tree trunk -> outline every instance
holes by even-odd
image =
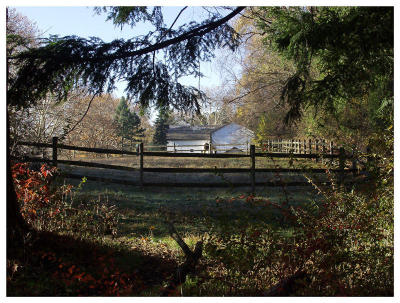
[[[22,243],[25,234],[31,230],[30,226],[26,222],[22,216],[18,202],[17,197],[14,186],[11,169],[11,164],[10,160],[11,152],[10,123],[8,111],[8,96],[6,96],[7,101],[6,102],[6,163],[7,167],[6,169],[7,179],[6,183],[7,189],[6,203],[7,207],[6,220],[7,235],[6,242],[7,252],[9,252],[9,248],[13,245],[19,245],[16,243]],[[6,86],[8,90],[9,70],[9,62],[7,57],[6,66],[6,77],[7,81]],[[6,18],[8,22],[8,7],[6,10]]]
[[[23,239],[24,235],[31,230],[30,226],[26,222],[22,216],[16,194],[13,181],[11,169],[10,154],[10,142],[9,117],[7,111],[7,147],[6,145],[7,151],[7,172],[6,170],[7,176],[7,215],[6,219],[7,231],[7,249],[16,242],[20,243]]]

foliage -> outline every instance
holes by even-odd
[[[6,8],[6,48],[7,56],[12,56],[17,54],[30,48],[37,46],[37,36],[39,32],[35,23],[34,23],[24,16],[18,13],[15,8]],[[11,61],[7,61],[7,72],[13,75],[17,72],[18,66],[14,64],[13,65]]]
[[[111,95],[105,94],[104,95],[95,97],[92,96],[78,97],[70,102],[68,102],[68,111],[74,119],[71,123],[75,126],[74,130],[66,135],[64,141],[67,144],[77,146],[111,148],[119,148],[119,138],[116,133],[116,127],[114,120],[115,111],[118,105],[119,100]],[[89,110],[83,119],[76,125],[77,121],[82,118],[83,112],[87,109],[88,103],[92,100]]]
[[[353,98],[361,98],[375,94],[377,105],[381,105],[385,99],[393,97],[393,25],[394,19],[392,7],[312,7],[305,9],[299,7],[281,8],[261,8],[262,18],[258,18],[258,26],[267,33],[265,43],[272,46],[284,56],[295,64],[295,72],[288,78],[282,91],[281,97],[290,105],[290,110],[287,116],[287,121],[299,118],[305,105],[311,105],[331,112],[340,106],[344,107]]]
[[[106,91],[111,92],[115,87],[115,81],[124,79],[127,83],[126,93],[135,97],[137,102],[146,107],[155,102],[160,106],[170,105],[183,110],[195,109],[199,110],[198,100],[204,99],[204,95],[196,88],[183,86],[176,80],[185,75],[198,75],[198,56],[203,60],[210,60],[213,56],[213,52],[217,47],[225,46],[235,49],[239,43],[237,33],[226,23],[232,18],[242,11],[243,7],[235,8],[224,17],[217,11],[200,23],[192,22],[181,26],[177,29],[169,28],[162,22],[162,13],[159,9],[155,9],[152,14],[145,14],[144,9],[132,7],[126,8],[106,8],[118,24],[143,20],[153,23],[156,19],[156,31],[150,31],[147,35],[135,37],[128,40],[118,39],[108,43],[94,37],[87,39],[74,36],[60,37],[53,36],[42,41],[41,46],[8,58],[20,66],[18,74],[8,79],[10,83],[7,98],[9,104],[24,106],[29,103],[34,103],[49,92],[53,92],[59,99],[65,98],[71,90],[78,85],[88,87],[91,93],[100,94]],[[160,49],[165,52],[166,61],[158,59],[155,55]]]
[[[143,137],[144,129],[141,128],[141,122],[139,117],[136,113],[131,111],[128,106],[127,99],[124,97],[122,97],[118,106],[115,111],[114,121],[116,125],[117,135],[124,139],[132,141],[137,139]]]
[[[260,207],[259,211],[264,215],[264,223],[241,225],[238,230],[227,217],[225,224],[217,226],[206,240],[206,251],[210,259],[210,266],[206,269],[209,273],[199,286],[205,294],[210,294],[217,289],[224,289],[224,295],[265,295],[276,285],[300,272],[306,272],[305,278],[299,280],[296,288],[292,291],[291,295],[320,296],[326,295],[365,296],[393,296],[393,192],[385,190],[376,195],[362,194],[355,191],[348,192],[335,188],[321,191],[324,197],[322,202],[301,207],[275,203],[267,199],[261,199],[243,195],[239,197],[250,207]],[[218,199],[218,203],[232,203],[231,201]],[[285,226],[290,227],[285,233],[281,228]]]
[[[139,272],[135,267],[142,256],[135,254],[128,254],[121,242],[117,248],[87,241],[79,240],[66,236],[55,235],[50,233],[43,233],[40,238],[35,241],[25,248],[26,254],[23,258],[15,254],[7,263],[7,296],[30,296],[35,295],[44,296],[127,296],[137,295],[147,288],[151,282],[147,281],[143,271]]]
[[[108,234],[115,236],[117,231],[117,224],[120,217],[114,205],[111,205],[100,200],[96,201],[75,201],[74,197],[76,193],[71,185],[67,185],[53,184],[56,173],[56,168],[49,169],[46,165],[42,165],[39,171],[31,170],[27,163],[18,163],[13,166],[12,171],[18,202],[21,203],[21,212],[26,221],[37,230],[56,232],[63,234],[69,234],[79,237],[98,239]],[[80,183],[76,190],[82,188]],[[85,183],[85,179],[81,182]]]
[[[239,72],[235,72],[237,67],[234,68],[230,62],[235,59],[231,56],[224,60],[222,69],[227,75],[234,74],[229,77],[233,83],[230,96],[225,92],[225,104],[229,106],[234,105],[236,114],[234,118],[235,122],[244,125],[253,130],[257,133],[259,142],[272,137],[286,138],[290,138],[301,135],[302,128],[301,125],[288,125],[284,123],[284,117],[289,109],[287,105],[281,102],[279,96],[287,77],[293,72],[294,68],[293,64],[287,60],[283,59],[281,55],[273,49],[265,47],[263,43],[263,38],[266,33],[258,28],[256,22],[259,8],[255,7],[247,7],[243,16],[235,20],[235,28],[243,37],[243,42],[240,48],[240,58],[237,59],[236,66],[240,66]]]
[[[52,278],[64,284],[69,289],[74,291],[70,295],[87,296],[119,296],[132,292],[133,285],[139,281],[134,281],[135,276],[122,271],[116,266],[114,257],[111,255],[98,254],[95,250],[93,256],[94,263],[99,264],[95,270],[91,269],[89,273],[83,268],[79,267],[64,259],[59,257],[53,252],[39,251],[35,253],[40,256],[42,264],[45,264],[53,268]]]
[[[31,171],[26,163],[16,163],[12,169],[12,176],[14,180],[17,198],[21,203],[21,211],[23,216],[29,223],[33,223],[38,218],[38,211],[41,211],[46,208],[47,209],[53,199],[59,198],[64,192],[58,192],[50,187],[50,179],[57,169],[54,168],[50,170],[44,165],[40,168],[40,171]],[[54,211],[50,210],[50,214]]]
[[[156,145],[163,145],[163,146],[167,145],[167,131],[169,127],[168,122],[169,115],[168,114],[168,110],[166,109],[160,109],[154,124],[155,131],[153,137],[153,143]]]

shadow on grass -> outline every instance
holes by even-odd
[[[227,221],[238,226],[257,222],[281,225],[281,219],[276,217],[274,213],[262,206],[253,206],[246,202],[246,198],[250,195],[250,188],[244,188],[229,189],[223,188],[169,188],[155,187],[141,189],[137,187],[103,182],[95,182],[87,181],[77,196],[79,200],[95,201],[101,199],[117,206],[122,215],[119,227],[119,236],[130,238],[141,237],[151,237],[157,240],[169,237],[168,231],[165,222],[169,221],[174,223],[178,231],[184,235],[198,235],[209,231],[210,227],[217,225],[222,221]],[[287,189],[289,195],[289,203],[294,206],[304,205],[318,198],[313,188],[294,187]],[[267,199],[276,203],[281,203],[287,200],[288,198],[281,188],[258,188],[256,198]],[[67,180],[74,184],[77,180]]]
[[[150,254],[143,250],[121,245],[115,246],[77,239],[69,236],[45,232],[41,232],[34,236],[23,245],[11,245],[7,253],[8,266],[7,283],[7,296],[120,296],[158,295],[162,284],[174,270],[178,264],[167,254]]]

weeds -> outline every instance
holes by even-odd
[[[104,296],[131,295],[159,296],[161,288],[173,277],[174,270],[185,260],[177,244],[170,239],[164,220],[174,221],[183,239],[192,249],[196,242],[203,240],[203,254],[196,272],[188,275],[186,282],[169,295],[200,296],[249,296],[278,295],[319,296],[323,295],[360,296],[393,296],[393,193],[392,166],[389,158],[388,169],[370,169],[374,173],[373,186],[366,184],[352,188],[336,186],[332,175],[327,171],[332,187],[320,187],[310,179],[319,195],[311,201],[300,201],[300,190],[293,197],[293,189],[285,187],[279,196],[274,196],[271,189],[255,196],[230,189],[227,193],[191,190],[147,191],[134,192],[128,187],[110,187],[104,195],[105,187],[93,188],[83,180],[74,187],[53,179],[57,171],[42,167],[39,172],[30,172],[25,165],[15,165],[13,173],[24,216],[36,229],[57,234],[44,236],[42,240],[28,240],[23,253],[16,249],[13,257],[7,260],[8,291],[12,295],[21,295],[20,288],[26,290],[22,295],[100,295]],[[381,182],[374,182],[378,174]],[[44,282],[37,282],[38,274]],[[52,277],[53,281],[46,280],[45,276]]]

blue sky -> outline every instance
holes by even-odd
[[[16,10],[37,24],[38,29],[43,32],[43,36],[56,35],[62,36],[73,35],[84,37],[98,37],[106,41],[110,41],[117,38],[122,38],[127,39],[134,36],[146,33],[151,28],[147,25],[141,24],[133,28],[126,26],[121,29],[114,26],[111,21],[106,21],[106,14],[97,15],[91,7],[26,7],[16,6]],[[201,88],[217,86],[222,83],[214,62],[205,62],[201,64],[201,72],[206,76],[201,79],[200,84]],[[175,26],[199,17],[202,12],[200,8],[190,7],[183,12]],[[164,20],[167,25],[171,24],[179,12],[182,7],[164,7]],[[187,77],[180,82],[189,85],[198,86],[198,78]],[[119,97],[123,95],[124,83],[117,85],[118,90],[113,93]]]

